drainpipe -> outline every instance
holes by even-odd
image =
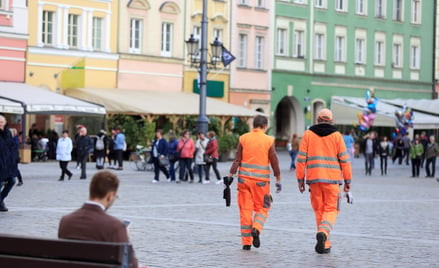
[[[433,28],[433,57],[432,80],[432,99],[435,99],[435,96],[437,99],[436,93],[435,95],[436,90],[435,86],[436,76],[435,78],[436,70],[436,61],[437,63],[436,54],[436,47],[437,35],[436,37],[437,31],[436,32],[437,22],[437,17],[436,19],[437,11],[437,0],[434,1],[434,5]]]

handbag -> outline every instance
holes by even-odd
[[[168,166],[169,164],[169,158],[167,156],[163,156],[165,157],[159,158],[159,165],[162,166]]]
[[[203,157],[203,161],[206,163],[212,163],[214,161],[212,155],[208,154],[204,154]]]

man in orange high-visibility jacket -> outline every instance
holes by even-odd
[[[331,244],[329,239],[329,235],[334,226],[339,209],[341,198],[340,185],[342,185],[344,180],[344,191],[349,192],[352,175],[351,166],[349,160],[349,156],[342,136],[333,125],[333,119],[332,112],[328,109],[322,109],[318,115],[317,124],[312,126],[303,135],[299,149],[296,167],[296,174],[299,190],[302,194],[305,190],[305,176],[310,192],[311,204],[314,211],[317,227],[317,243],[315,247],[316,252],[322,254],[330,252]]]
[[[243,135],[239,138],[239,143],[237,149],[236,157],[231,167],[229,176],[232,177],[238,170],[238,204],[240,211],[240,216],[241,234],[243,250],[250,250],[252,244],[257,249],[260,245],[260,241],[259,236],[267,219],[272,200],[270,192],[270,163],[276,180],[276,191],[278,194],[281,190],[281,182],[279,164],[274,144],[274,138],[264,134],[268,124],[267,118],[258,114],[253,121],[253,130]]]

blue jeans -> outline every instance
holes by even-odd
[[[294,169],[292,168],[296,169],[296,167],[295,162],[298,151],[294,150],[290,150],[292,151],[289,151],[291,158],[291,159],[290,169]]]
[[[13,178],[9,178],[4,181],[0,182],[0,183],[4,183],[3,187],[2,185],[2,189],[0,195],[0,203],[7,197],[12,188],[15,184],[16,183],[16,179],[14,176]]]

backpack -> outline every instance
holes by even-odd
[[[96,147],[95,145],[96,150],[103,150],[105,148],[104,141],[105,136],[103,135],[101,136],[97,136]]]

